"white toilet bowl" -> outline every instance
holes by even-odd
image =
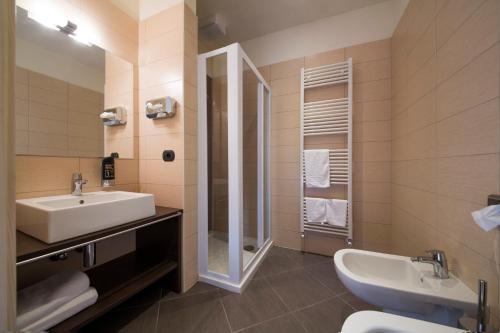
[[[349,316],[344,323],[342,327],[341,333],[425,333],[465,333],[466,331],[459,329],[410,318],[374,311],[360,311]]]

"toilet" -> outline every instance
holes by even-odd
[[[360,311],[349,316],[344,323],[342,327],[341,333],[424,333],[465,333],[465,330],[450,327],[424,321],[386,313],[374,311]]]

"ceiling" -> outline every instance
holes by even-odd
[[[214,38],[213,35],[200,34],[200,47],[203,43],[206,47],[226,45],[235,42],[241,42],[291,27],[354,10],[386,1],[387,0],[197,0],[197,15],[201,21],[213,15],[220,15],[226,24],[226,35]]]

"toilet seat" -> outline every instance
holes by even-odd
[[[465,333],[466,331],[459,329],[410,318],[395,315],[382,312],[372,311],[360,311],[349,316],[344,323],[342,327],[341,333],[423,333]]]

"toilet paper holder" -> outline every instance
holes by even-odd
[[[147,101],[145,105],[146,113],[147,118],[155,120],[165,118],[170,118],[175,116],[176,112],[176,101],[171,97],[165,97]]]

